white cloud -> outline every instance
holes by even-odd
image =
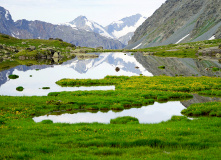
[[[58,23],[63,23],[74,19],[80,15],[85,15],[90,19],[95,21],[103,25],[107,25],[112,22],[131,15],[139,13],[143,14],[145,16],[150,16],[159,6],[167,0],[106,0],[0,0],[0,5],[5,8],[9,10],[14,20],[22,19],[35,20],[40,20],[50,22],[55,24]]]

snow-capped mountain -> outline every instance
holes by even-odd
[[[89,20],[84,16],[80,16],[73,20],[73,21],[62,24],[61,25],[71,26],[72,28],[77,29],[82,29],[88,31],[94,32],[99,34],[103,36],[108,38],[112,38],[113,40],[113,37],[106,31],[104,27],[93,21]]]
[[[146,17],[144,17],[140,14],[137,14],[132,16],[124,18],[118,21],[114,22],[109,25],[105,27],[93,21],[89,20],[84,16],[80,16],[73,20],[73,21],[62,24],[59,25],[63,25],[70,26],[73,28],[76,29],[82,29],[87,31],[91,31],[99,34],[105,37],[106,37],[118,40],[124,44],[127,45],[129,40],[130,40],[133,35],[135,30],[146,20]]]
[[[108,32],[109,33],[114,37],[118,39],[121,37],[122,37],[128,34],[129,33],[134,32],[146,19],[146,17],[144,17],[140,14],[138,14],[128,17],[122,19],[118,21],[112,23],[106,27],[105,28]]]

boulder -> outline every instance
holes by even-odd
[[[102,50],[103,50],[103,47],[101,46],[100,46],[95,49]]]
[[[55,52],[53,56],[53,58],[59,58],[60,56],[61,55],[57,52]]]
[[[36,50],[36,48],[37,47],[33,46],[28,47],[33,51],[34,50]]]
[[[55,38],[55,40],[57,40],[63,42],[63,40],[59,38]]]
[[[22,42],[23,45],[28,44],[26,42]]]
[[[4,48],[3,45],[0,45],[0,49],[3,49]]]

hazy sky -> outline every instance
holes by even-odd
[[[49,22],[54,24],[68,22],[73,20],[77,17],[81,15],[85,16],[90,20],[92,20],[104,26],[109,24],[114,21],[120,20],[122,18],[133,15],[139,13],[147,17],[151,16],[154,11],[162,5],[166,0],[0,0],[0,6],[4,7],[5,9],[9,10],[12,16],[13,20],[23,19],[32,20],[39,20]]]

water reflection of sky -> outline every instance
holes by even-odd
[[[99,113],[92,113],[86,112],[88,113],[67,114],[57,115],[59,116],[53,115],[37,117],[33,118],[35,122],[40,122],[43,120],[51,120],[55,123],[84,123],[82,122],[89,123],[97,122],[102,123],[109,123],[111,119],[124,116],[130,116],[138,118],[140,123],[158,123],[160,122],[169,120],[174,115],[181,115],[181,111],[186,108],[179,102],[177,102],[159,103],[155,102],[155,104],[140,108],[134,108],[127,110],[123,110],[122,112],[118,112],[116,113],[112,111],[110,111],[107,113],[97,112]]]
[[[19,75],[19,78],[14,80],[9,80],[7,77],[7,81],[0,86],[0,95],[21,96],[33,96],[35,95],[40,96],[46,95],[50,92],[68,91],[83,90],[112,90],[116,87],[112,86],[106,87],[82,87],[78,88],[66,87],[60,87],[54,83],[59,80],[64,78],[83,79],[89,78],[94,79],[99,79],[103,78],[108,75],[112,75],[121,76],[119,75],[132,76],[142,74],[147,76],[151,76],[153,75],[146,70],[141,64],[137,62],[135,58],[129,54],[117,53],[102,53],[100,57],[96,59],[78,60],[76,59],[68,61],[61,65],[45,66],[45,68],[38,70],[38,71],[34,69],[33,70],[34,66],[28,67],[25,66],[25,72],[17,68],[14,69],[12,74]],[[23,86],[24,90],[21,92],[16,91],[17,86]],[[43,87],[50,87],[49,91],[41,89]],[[118,72],[115,71],[116,67],[120,67],[120,71]],[[134,67],[140,67],[137,69]],[[6,77],[9,75],[5,75]]]

